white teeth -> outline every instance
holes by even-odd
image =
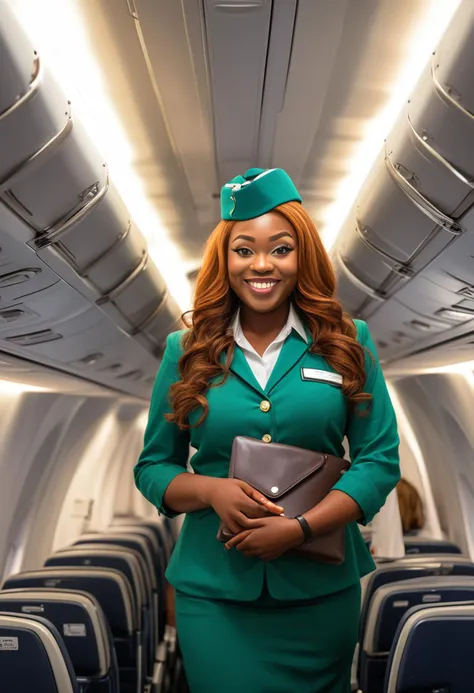
[[[248,283],[253,287],[257,289],[268,289],[273,287],[278,282],[264,282],[266,283],[260,282],[255,282],[253,281]]]

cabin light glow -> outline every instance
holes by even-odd
[[[21,394],[27,392],[46,392],[49,390],[45,388],[28,384],[5,380],[0,380],[0,395],[14,395]]]
[[[162,274],[171,294],[183,311],[191,307],[191,287],[185,273],[190,269],[181,257],[177,245],[173,243],[156,210],[147,197],[142,181],[134,169],[134,153],[132,144],[108,94],[107,78],[94,57],[94,49],[90,44],[78,1],[68,0],[10,0],[10,5],[68,97],[72,102],[73,112],[79,117],[96,147],[102,154],[108,166],[110,175],[139,229],[146,239],[150,256]]]
[[[469,378],[473,374],[474,370],[474,360],[469,361],[458,363],[443,366],[428,368],[430,367],[422,369],[422,374],[435,374],[439,373],[454,374],[460,374],[465,376]]]
[[[366,136],[361,140],[356,153],[347,164],[349,173],[340,183],[334,202],[324,210],[323,223],[320,229],[325,248],[329,251],[333,245],[345,220],[355,201],[364,181],[368,175],[383,145],[384,140],[392,129],[400,112],[413,90],[432,53],[435,49],[460,4],[460,0],[432,0],[426,3],[426,12],[409,36],[401,37],[405,47],[405,61],[400,66],[398,76],[390,91],[391,97],[383,109],[367,126]]]
[[[147,425],[148,421],[148,410],[144,410],[137,418],[135,421],[135,425],[142,431],[144,431]]]

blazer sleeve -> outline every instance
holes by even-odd
[[[169,518],[173,518],[179,515],[163,505],[163,497],[170,482],[178,475],[187,471],[186,467],[189,454],[189,432],[180,430],[178,426],[165,420],[164,414],[172,412],[168,397],[170,386],[179,379],[178,364],[181,353],[179,342],[182,332],[174,332],[168,336],[164,353],[154,385],[150,404],[148,421],[144,437],[144,447],[134,468],[134,478],[137,488],[149,502],[157,508],[159,513]]]
[[[341,478],[334,487],[352,497],[361,508],[364,517],[358,522],[368,524],[383,506],[390,492],[394,489],[400,478],[399,447],[399,437],[395,413],[380,365],[377,353],[367,325],[364,321],[355,321],[358,328],[358,338],[365,350],[366,380],[364,390],[372,395],[369,412],[365,415],[353,410],[348,414],[346,431],[351,461],[351,467]],[[364,409],[368,406],[364,403],[357,408]]]

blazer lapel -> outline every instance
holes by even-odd
[[[255,390],[264,398],[264,392],[254,375],[241,348],[235,343],[234,354],[230,369],[233,373]],[[225,354],[224,356],[224,363],[225,361]]]
[[[308,343],[304,341],[300,335],[293,329],[289,336],[285,341],[280,352],[279,356],[268,382],[265,390],[268,395],[274,388],[285,376],[302,358],[309,350],[311,343],[311,337],[307,329],[306,331],[308,338]]]

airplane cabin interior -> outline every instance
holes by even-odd
[[[183,518],[165,519],[136,489],[132,471],[142,447],[152,389],[169,333],[182,328],[181,315],[189,311],[206,239],[219,220],[219,190],[227,180],[250,167],[284,168],[296,183],[334,264],[340,301],[351,316],[368,322],[396,413],[399,430],[401,475],[422,499],[422,522],[406,531],[401,518],[401,496],[394,491],[370,527],[360,527],[377,567],[363,579],[359,639],[352,671],[352,693],[468,693],[474,683],[474,1],[465,0],[0,0],[0,693],[183,693],[188,691],[165,573]]]

